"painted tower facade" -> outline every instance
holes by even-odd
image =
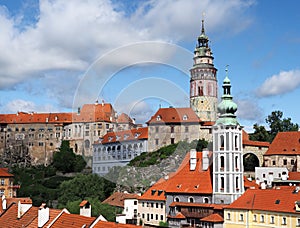
[[[230,80],[226,77],[223,82],[223,88],[224,92],[222,96],[222,100],[218,107],[220,115],[213,128],[213,202],[217,204],[230,204],[240,196],[244,193],[243,171],[242,139],[242,128],[238,123],[235,114],[237,110],[237,105],[232,101],[232,97],[230,92],[231,86]]]
[[[204,24],[204,20],[202,20],[202,27],[201,34],[198,38],[198,42],[194,52],[194,62],[193,67],[190,71],[191,75],[190,84],[190,106],[195,112],[202,121],[216,121],[217,117],[217,109],[218,97],[217,90],[218,92],[217,83],[217,79],[216,75],[218,70],[214,66],[212,52],[209,46],[209,38],[205,34]]]

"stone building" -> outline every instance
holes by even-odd
[[[17,189],[21,186],[17,185],[14,185],[13,183],[14,179],[14,175],[10,173],[9,173],[7,168],[0,168],[0,197],[5,196],[3,197],[9,198],[16,197]]]
[[[285,167],[290,171],[295,171],[300,172],[300,133],[299,131],[297,132],[279,132],[274,139],[266,153],[264,155],[264,163],[266,167]]]
[[[24,163],[25,166],[27,163],[35,165],[36,164],[42,164],[47,165],[51,163],[53,152],[57,150],[60,147],[61,141],[64,137],[64,127],[72,122],[72,113],[33,113],[19,112],[16,114],[0,114],[0,148],[3,159],[10,163],[18,162],[19,164]]]
[[[105,175],[112,167],[119,166],[124,166],[128,164],[130,160],[131,160],[142,153],[148,151],[148,128],[147,127],[143,128],[138,128],[122,131],[114,132],[110,132],[104,135],[103,137],[93,144],[93,173],[101,175]]]

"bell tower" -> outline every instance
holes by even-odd
[[[200,36],[198,38],[198,42],[195,49],[194,54],[194,63],[192,69],[190,69],[191,76],[190,83],[190,106],[195,112],[199,118],[203,121],[211,121],[215,122],[217,118],[217,105],[218,101],[217,86],[217,77],[216,79],[217,70],[214,66],[213,61],[214,57],[212,56],[212,52],[209,46],[209,38],[206,36],[204,26],[204,21],[202,18],[202,28]]]
[[[223,91],[222,100],[218,106],[218,110],[220,115],[213,128],[213,202],[217,204],[230,204],[244,193],[243,168],[242,141],[242,128],[238,123],[235,114],[237,110],[237,105],[232,101],[231,90],[231,84],[226,72],[226,76],[223,82]]]

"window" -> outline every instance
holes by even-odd
[[[283,217],[282,220],[282,225],[287,225],[287,221],[286,217]]]
[[[274,159],[272,162],[273,167],[274,166],[276,165],[276,161]]]
[[[160,220],[163,221],[164,219],[163,215],[160,215]]]
[[[159,206],[157,202],[156,204],[156,208],[160,207]]]
[[[294,165],[295,163],[296,162],[292,159],[291,161],[291,165]]]
[[[220,156],[220,165],[221,171],[223,169],[224,171],[224,156]]]
[[[274,224],[274,216],[271,216],[270,219],[270,223],[273,224]]]
[[[163,203],[161,203],[161,208],[163,208]]]
[[[224,137],[222,134],[220,137],[220,143],[221,147],[220,150],[224,150]]]
[[[159,139],[155,139],[155,145],[159,145]]]
[[[193,197],[189,197],[188,202],[190,203],[194,203],[194,198]]]
[[[157,213],[156,215],[156,220],[158,220],[158,216],[159,217]]]
[[[39,146],[43,146],[45,144],[43,142],[39,142],[38,144]]]
[[[1,179],[1,186],[4,186],[5,182],[5,180],[3,179]]]
[[[209,200],[206,196],[203,200],[204,203],[209,203]]]
[[[151,220],[153,220],[153,214],[151,214]]]
[[[144,220],[145,215],[143,212],[142,217]]]
[[[154,207],[154,203],[152,201],[151,205],[152,209]]]
[[[283,161],[283,165],[287,165],[287,159],[284,159]]]
[[[240,221],[244,221],[244,215],[242,214],[240,214],[239,219]]]
[[[3,196],[5,191],[4,189],[0,189],[0,196]]]
[[[175,202],[179,202],[181,200],[177,197],[175,197],[174,200]]]
[[[229,213],[227,213],[227,220],[231,220],[231,214]]]
[[[183,120],[187,120],[188,119],[187,115],[184,115],[183,118]]]
[[[255,213],[253,216],[253,221],[256,222],[257,220],[257,215]]]
[[[175,142],[175,138],[171,138],[171,144],[174,144]]]
[[[221,184],[220,188],[222,188],[219,190],[224,191],[224,177],[221,177],[220,180],[221,180],[220,184]]]
[[[300,218],[297,218],[297,227],[299,227],[300,225]]]
[[[185,131],[186,133],[189,132],[189,127],[187,126],[185,126]]]
[[[260,218],[260,222],[263,223],[264,223],[264,215],[261,215]]]
[[[151,220],[149,218],[149,213],[147,213],[147,221]]]
[[[89,125],[88,124],[84,127],[87,129],[89,129]]]
[[[161,120],[161,116],[159,114],[156,118],[157,121],[160,121]]]
[[[170,132],[173,133],[174,133],[174,126],[170,126]]]
[[[134,201],[134,205],[137,205],[137,201]]]
[[[155,132],[158,133],[159,131],[159,127],[155,127]]]

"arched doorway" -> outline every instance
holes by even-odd
[[[255,167],[259,167],[259,160],[257,156],[255,154],[251,153],[246,153],[243,157],[244,172],[245,171],[249,171],[253,172],[255,171]]]

